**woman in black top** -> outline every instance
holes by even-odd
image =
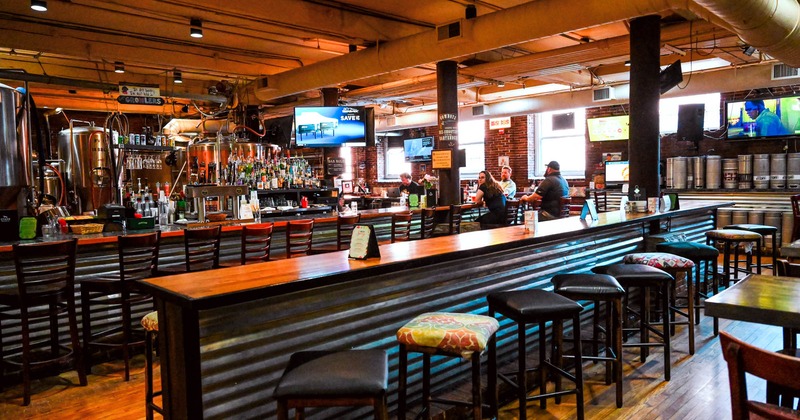
[[[475,197],[475,203],[480,205],[483,204],[488,208],[489,212],[480,216],[477,220],[480,222],[482,229],[490,227],[486,225],[505,225],[506,217],[506,213],[505,209],[506,203],[506,199],[502,187],[488,171],[484,170],[479,173],[479,187]]]

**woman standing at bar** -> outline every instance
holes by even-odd
[[[504,225],[506,217],[505,212],[506,199],[502,187],[491,174],[488,170],[484,170],[480,172],[478,177],[479,187],[474,200],[475,204],[484,205],[488,208],[489,212],[477,218],[480,223],[482,229],[488,228],[488,225]]]

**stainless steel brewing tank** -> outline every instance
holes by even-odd
[[[109,202],[112,196],[104,191],[110,191],[113,174],[111,167],[111,155],[103,128],[91,126],[84,126],[62,130],[58,136],[58,151],[60,159],[64,161],[62,175],[65,179],[68,191],[74,191],[79,198],[82,211],[89,211]]]
[[[21,197],[21,191],[32,184],[31,162],[32,164],[30,141],[27,130],[27,119],[25,113],[22,113],[22,118],[17,126],[16,116],[20,107],[21,93],[6,85],[0,84],[0,164],[0,209],[15,209],[24,202],[24,197]]]

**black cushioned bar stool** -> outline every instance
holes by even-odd
[[[618,408],[623,406],[622,370],[622,300],[625,295],[625,290],[613,276],[600,274],[558,274],[551,279],[556,293],[574,300],[589,300],[594,302],[594,315],[592,345],[593,351],[591,356],[583,356],[583,360],[606,361],[606,384],[611,384],[613,375],[613,381],[616,385],[616,404]],[[606,303],[605,327],[601,328],[599,314],[600,302]],[[604,334],[604,357],[598,348],[598,337],[601,330]]]
[[[745,230],[731,229],[718,229],[706,231],[707,244],[717,247],[719,244],[723,244],[723,275],[726,288],[729,285],[731,272],[731,263],[738,265],[739,255],[739,245],[745,243],[755,242],[756,246],[757,264],[756,262],[757,273],[761,274],[761,249],[760,245],[763,239],[762,235],[758,233]],[[738,267],[734,267],[733,271],[734,281],[738,281]],[[752,272],[752,266],[748,256],[747,269],[748,272]],[[734,254],[734,258],[731,262],[731,254],[732,250]]]
[[[695,279],[694,294],[695,324],[699,324],[700,320],[700,309],[705,307],[700,302],[700,298],[707,298],[710,296],[708,292],[708,284],[710,280],[713,296],[718,293],[717,271],[719,251],[714,247],[694,242],[686,241],[677,241],[673,242],[663,242],[656,245],[656,251],[677,255],[690,260],[695,263]],[[715,336],[718,329],[718,319],[714,318],[714,326]]]
[[[773,264],[762,264],[762,268],[769,268],[774,269],[774,265],[778,258],[777,236],[778,228],[774,226],[757,224],[735,224],[724,226],[724,229],[744,230],[757,233],[761,235],[762,239],[759,245],[762,250],[766,248],[766,236],[771,236],[772,244],[772,260]]]
[[[364,350],[330,351],[305,351],[292,354],[288,364],[275,390],[274,395],[278,403],[277,418],[281,420],[288,420],[288,409],[295,408],[296,418],[302,418],[304,407],[365,406],[374,406],[374,419],[388,419],[388,412],[386,396],[388,385],[388,364],[386,351],[370,349]]]
[[[617,264],[615,265],[595,267],[591,270],[597,273],[612,275],[628,293],[633,288],[639,288],[639,296],[640,304],[638,311],[634,311],[626,304],[626,310],[638,316],[640,321],[638,328],[629,328],[623,327],[623,334],[630,332],[638,332],[640,336],[640,342],[624,342],[622,347],[639,347],[641,363],[645,363],[648,356],[650,347],[662,347],[664,352],[664,370],[665,380],[669,381],[671,376],[670,343],[670,321],[668,316],[670,297],[670,293],[674,279],[672,275],[660,269],[651,266],[640,264]],[[650,293],[651,289],[660,294],[659,304],[662,312],[662,329],[658,330],[650,321]],[[663,339],[661,343],[649,341],[651,334]]]
[[[498,397],[497,378],[499,377],[516,389],[519,402],[519,419],[526,420],[527,401],[539,399],[542,410],[546,408],[546,398],[555,398],[557,404],[563,395],[576,394],[577,419],[584,419],[580,321],[581,305],[570,299],[551,292],[536,289],[507,291],[487,295],[489,315],[493,316],[498,313],[512,320],[517,324],[518,368],[515,382],[503,374],[498,373],[496,343],[492,342],[489,347],[489,383],[493,413],[497,415]],[[526,372],[533,369],[526,369],[526,328],[527,324],[538,324],[539,352],[539,364],[538,368],[540,393],[534,396],[528,396],[526,380]],[[573,337],[575,361],[575,376],[571,375],[563,369],[561,354],[563,350],[561,345],[563,328],[562,323],[563,319],[573,319]],[[553,322],[553,338],[555,342],[555,354],[551,355],[552,361],[546,357],[546,324],[549,320]],[[554,392],[546,392],[547,372],[557,375],[556,386]],[[574,390],[561,390],[561,380],[562,376],[576,383]]]
[[[422,387],[424,408],[422,413],[427,420],[431,417],[431,403],[436,402],[471,407],[474,420],[481,420],[482,414],[480,356],[488,342],[494,343],[494,337],[499,325],[498,321],[491,317],[481,315],[444,312],[432,312],[419,315],[400,328],[397,333],[397,339],[400,345],[399,351],[398,394],[398,419],[406,419],[407,368],[409,352],[420,352],[423,357],[423,382]],[[470,360],[472,377],[472,402],[436,398],[431,398],[430,391],[431,355],[462,358]],[[492,382],[490,377],[490,391]]]
[[[671,290],[668,310],[663,313],[670,315],[670,334],[674,336],[674,326],[679,324],[688,325],[689,347],[689,354],[693,355],[695,351],[694,316],[694,305],[695,299],[694,286],[692,280],[692,270],[695,266],[694,262],[688,259],[674,254],[662,252],[645,252],[628,254],[624,256],[623,262],[629,264],[641,264],[651,266],[662,270],[672,275],[674,279],[677,279],[679,273],[685,273],[686,277],[686,287],[687,293],[685,297],[676,295],[676,282],[671,282]],[[679,298],[683,299],[685,298],[687,302],[686,306],[679,306],[674,302]],[[675,314],[679,314],[686,318],[686,321],[675,321]],[[685,311],[681,310],[685,307]]]

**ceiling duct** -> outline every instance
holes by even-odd
[[[600,102],[604,101],[615,100],[616,98],[615,92],[613,87],[609,86],[593,89],[592,94],[592,102]]]
[[[462,26],[461,21],[457,21],[448,24],[437,26],[436,30],[437,32],[437,41],[440,42],[462,37]]]
[[[800,77],[800,69],[793,67],[787,65],[782,63],[776,63],[772,65],[772,69],[771,80],[779,80],[796,78]]]
[[[487,105],[478,105],[472,107],[472,116],[482,116],[487,115],[489,114],[489,110]]]

